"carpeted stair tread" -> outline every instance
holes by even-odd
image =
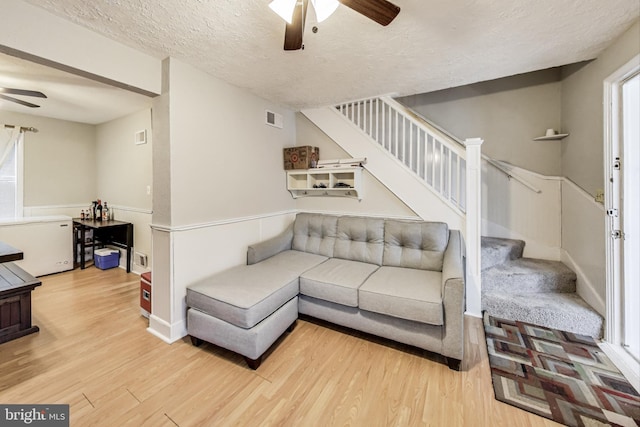
[[[590,336],[601,339],[603,328],[603,318],[575,293],[539,293],[534,296],[507,294],[501,292],[483,291],[482,308],[492,316],[510,320],[515,320]]]
[[[528,294],[540,292],[560,292],[565,293],[576,292],[576,274],[561,262],[528,258],[519,258],[488,268],[482,272],[482,289],[486,291],[497,291],[512,294]]]
[[[481,266],[482,270],[486,269],[499,264],[522,257],[525,244],[525,242],[521,240],[517,240],[491,237],[483,237],[481,239]]]

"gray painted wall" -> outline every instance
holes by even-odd
[[[29,132],[25,134],[24,145],[24,206],[50,206],[80,204],[95,199],[96,183],[96,161],[95,126],[85,124],[5,111],[0,111],[0,123],[37,128],[39,133]]]
[[[640,19],[617,40],[593,61],[564,67],[562,71],[562,127],[571,134],[562,143],[562,173],[592,195],[596,195],[596,189],[604,189],[603,140],[603,81],[611,74],[640,52]]]
[[[396,99],[400,102],[460,139],[479,137],[484,139],[482,150],[484,154],[545,175],[561,175],[561,150],[559,141],[534,142],[533,138],[544,135],[545,130],[549,128],[560,130],[561,118],[561,96],[560,69],[554,68],[430,93],[414,95]]]

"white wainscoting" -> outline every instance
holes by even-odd
[[[152,210],[116,205],[109,205],[110,209],[114,209],[114,213],[115,219],[122,221],[131,222],[134,226],[134,246],[132,254],[132,264],[131,269],[133,273],[140,274],[151,269],[152,261],[151,245],[152,239],[150,225],[152,217]],[[89,209],[90,203],[82,204],[57,205],[41,206],[32,206],[24,207],[23,211],[25,217],[34,217],[55,216],[62,215],[76,218],[80,217],[80,211]],[[133,263],[136,259],[133,255],[136,251],[148,256],[147,257],[147,267]],[[120,268],[126,268],[126,256],[120,256]]]
[[[602,204],[595,202],[594,198],[568,179],[565,179],[562,184],[562,212],[563,216],[562,233],[562,261],[577,273],[577,293],[598,312],[604,316],[605,312],[605,280],[606,274],[605,251],[606,236],[605,229],[605,210]]]
[[[561,238],[562,216],[561,206],[563,177],[545,176],[506,164],[504,166],[512,176],[516,176],[529,184],[539,192],[533,190],[487,162],[483,160],[482,173],[482,235],[486,236],[526,240],[524,256],[552,260],[561,260]]]
[[[561,261],[577,273],[577,293],[600,314],[605,315],[605,226],[603,205],[594,201],[593,197],[565,177],[549,177],[508,165],[508,173],[518,177],[528,183],[535,191],[484,161],[483,163],[483,235],[487,236],[520,239],[526,242],[524,256],[529,257]]]

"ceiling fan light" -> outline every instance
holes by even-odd
[[[292,22],[293,11],[294,11],[297,1],[298,0],[273,0],[269,5],[270,8],[281,17],[288,23],[291,24]]]
[[[324,21],[327,18],[336,10],[339,4],[338,0],[311,0],[312,3],[315,10],[317,21],[320,22]]]

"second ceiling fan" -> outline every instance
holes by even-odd
[[[392,22],[399,13],[401,8],[386,0],[311,0],[313,5],[319,22],[320,22],[330,15],[340,3],[376,22],[381,25],[385,26]],[[269,6],[284,19],[288,22],[285,31],[284,50],[296,50],[303,49],[303,35],[306,16],[309,0],[273,0]]]

